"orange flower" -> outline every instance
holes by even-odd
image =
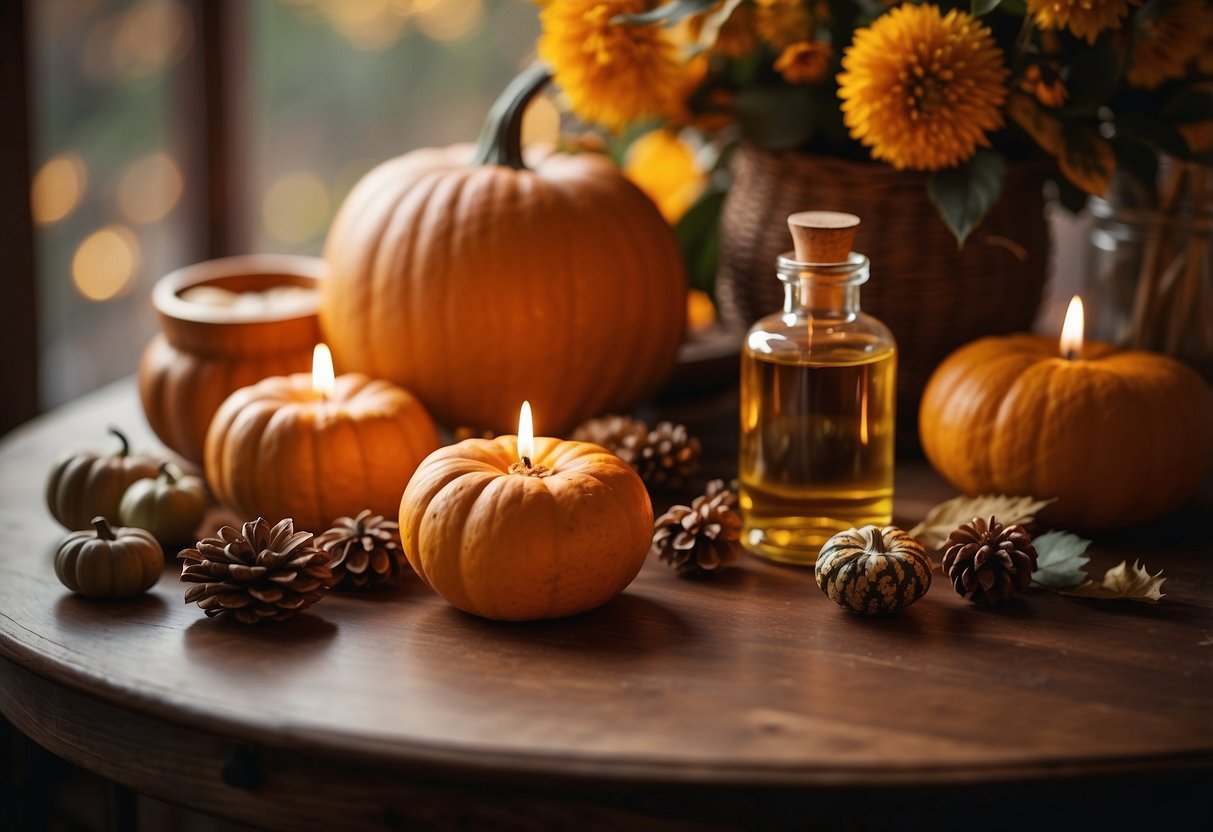
[[[666,114],[671,108],[683,73],[674,41],[665,27],[648,25],[615,25],[610,21],[620,14],[643,12],[651,6],[649,0],[550,0],[540,15],[543,30],[538,43],[538,55],[552,68],[555,80],[567,97],[570,109],[579,117],[616,131],[632,122]]]
[[[844,120],[852,136],[870,148],[873,156],[901,169],[934,170],[954,166],[969,159],[978,147],[990,146],[986,133],[1002,126],[1001,108],[1006,98],[1004,59],[988,28],[963,11],[953,10],[944,15],[932,5],[902,5],[877,18],[869,28],[858,29],[841,62],[845,71],[838,76]]]
[[[782,50],[794,43],[809,40],[813,30],[813,17],[805,0],[756,0],[758,6],[757,29],[763,40],[776,49]]]
[[[623,173],[655,203],[668,223],[675,224],[702,193],[706,183],[705,173],[697,165],[695,148],[670,130],[658,129],[639,137],[629,146]]]
[[[1064,103],[1067,97],[1067,89],[1060,77],[1056,63],[1051,61],[1045,63],[1033,64],[1028,67],[1020,81],[1020,89],[1031,94],[1044,106],[1055,109],[1060,108]]]
[[[787,82],[795,84],[812,84],[824,80],[829,72],[832,49],[828,44],[816,42],[797,42],[786,47],[774,64],[774,68]]]
[[[1037,25],[1043,30],[1068,28],[1075,36],[1084,38],[1093,45],[1101,31],[1116,27],[1127,14],[1130,3],[1137,4],[1141,0],[1027,0],[1029,12],[1033,13]]]
[[[1131,85],[1152,90],[1165,81],[1183,77],[1189,64],[1199,57],[1213,28],[1213,11],[1201,0],[1180,0],[1168,6],[1161,7],[1157,15],[1147,15],[1144,11],[1136,17],[1132,39],[1131,61],[1125,77]]]

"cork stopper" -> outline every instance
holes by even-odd
[[[803,211],[788,216],[788,223],[793,239],[796,258],[801,262],[823,264],[842,263],[847,261],[860,220],[857,216],[847,213],[827,211]]]

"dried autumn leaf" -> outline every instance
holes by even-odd
[[[1027,496],[982,495],[977,497],[960,496],[944,502],[931,509],[923,521],[910,530],[910,534],[928,549],[937,549],[946,541],[949,534],[960,525],[977,517],[997,517],[998,521],[1008,526],[1016,524],[1025,525],[1033,521],[1037,512],[1055,500],[1040,500]]]
[[[1012,119],[1045,151],[1055,156],[1061,154],[1063,147],[1063,129],[1060,120],[1044,112],[1031,97],[1020,93],[1014,93],[1008,99],[1007,110]]]
[[[1060,170],[1069,181],[1087,193],[1100,196],[1105,194],[1116,169],[1116,158],[1111,144],[1092,129],[1073,129],[1064,132],[1062,150],[1057,157]]]
[[[1037,554],[1037,567],[1032,576],[1033,585],[1052,590],[1066,590],[1077,587],[1089,579],[1084,568],[1089,561],[1085,553],[1091,542],[1072,533],[1063,531],[1052,531],[1040,536],[1032,541]]]
[[[1119,565],[1108,570],[1099,585],[1089,580],[1074,589],[1065,591],[1061,594],[1074,596],[1110,600],[1126,600],[1155,603],[1165,596],[1161,591],[1165,579],[1161,572],[1151,576],[1142,563],[1137,560],[1131,570],[1123,560]]]

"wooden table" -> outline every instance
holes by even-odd
[[[1035,591],[993,611],[972,607],[939,579],[927,597],[897,618],[865,618],[844,613],[817,591],[810,573],[744,558],[740,568],[707,581],[679,578],[653,559],[625,594],[598,611],[565,621],[508,626],[459,613],[414,580],[381,594],[334,594],[292,623],[250,628],[211,619],[184,603],[175,563],[147,598],[120,604],[91,602],[64,591],[53,576],[50,553],[62,533],[42,506],[41,479],[63,448],[104,447],[109,423],[131,429],[138,447],[152,444],[128,380],[23,427],[0,443],[0,709],[18,728],[56,754],[140,792],[232,819],[279,829],[406,828],[616,829],[866,827],[999,828],[1136,819],[1157,827],[1193,812],[1213,818],[1207,791],[1213,766],[1213,582],[1207,497],[1164,525],[1096,543],[1093,568],[1137,557],[1168,575],[1166,600],[1157,606],[1088,602]],[[735,402],[725,398],[666,411],[702,432],[714,471],[731,468]],[[951,492],[918,460],[899,465],[897,515],[908,526]]]

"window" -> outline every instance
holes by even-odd
[[[149,297],[153,282],[172,269],[203,258],[250,251],[320,253],[328,224],[348,190],[372,165],[416,147],[474,140],[488,105],[509,77],[529,59],[538,29],[536,8],[521,0],[50,0],[27,4],[33,178],[31,200],[36,230],[41,403],[48,408],[136,370],[139,352],[157,328]],[[208,218],[217,216],[225,228],[208,227]]]

